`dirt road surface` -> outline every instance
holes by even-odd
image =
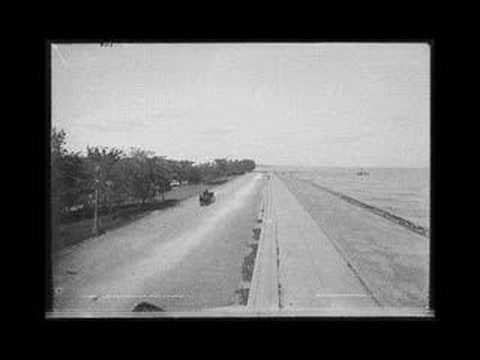
[[[136,222],[84,242],[74,248],[67,249],[53,258],[54,313],[107,316],[111,313],[131,312],[135,305],[143,301],[153,304],[168,312],[192,311],[208,308],[219,308],[235,305],[236,297],[235,292],[241,281],[241,269],[245,245],[250,240],[260,204],[259,193],[263,185],[262,174],[251,173],[235,179],[214,189],[216,196],[216,203],[200,208],[197,197],[193,197],[166,211],[156,211]]]

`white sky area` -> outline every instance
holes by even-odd
[[[52,125],[67,131],[67,145],[72,150],[85,151],[87,145],[113,146],[128,149],[134,145],[171,158],[203,161],[219,158],[253,158],[257,163],[275,165],[379,167],[428,167],[430,155],[430,47],[425,44],[350,44],[344,43],[302,44],[205,43],[201,44],[117,44],[112,47],[101,47],[97,44],[52,45]]]

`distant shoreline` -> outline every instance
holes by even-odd
[[[431,166],[416,167],[396,166],[398,167],[392,166],[333,166],[311,165],[278,165],[256,164],[257,168],[265,168],[298,169],[350,169],[354,170],[361,169],[383,169],[387,170],[388,169],[423,170],[430,170]]]

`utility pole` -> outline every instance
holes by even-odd
[[[95,189],[94,208],[94,220],[93,227],[92,231],[94,236],[98,234],[98,183],[99,185],[98,173],[100,169],[100,165],[96,165],[95,170]]]

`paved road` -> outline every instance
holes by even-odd
[[[109,313],[130,312],[138,302],[147,301],[167,311],[186,311],[235,305],[235,292],[241,281],[241,269],[246,244],[251,238],[260,200],[258,194],[262,186],[261,174],[250,173],[216,188],[217,201],[212,206],[200,207],[197,197],[186,200],[173,209],[154,212],[134,223],[85,242],[75,248],[65,251],[54,260],[54,285],[56,293],[53,310],[57,313],[74,313],[78,315],[100,314],[107,317]]]

